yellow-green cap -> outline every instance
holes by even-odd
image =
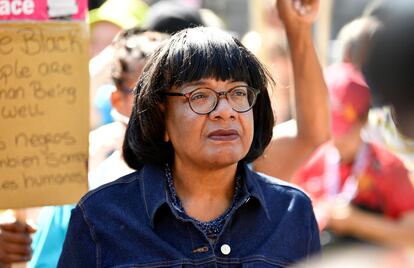
[[[107,0],[103,5],[96,9],[89,11],[89,21],[90,25],[100,21],[107,21],[113,23],[123,29],[126,29],[137,26],[141,26],[144,19],[148,10],[148,5],[144,1],[140,0]]]

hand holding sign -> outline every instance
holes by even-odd
[[[29,222],[18,220],[11,216],[10,212],[5,212],[0,220],[0,268],[13,263],[29,261],[31,257],[31,236],[36,230],[33,224]]]

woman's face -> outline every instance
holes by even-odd
[[[236,163],[243,158],[249,151],[253,138],[254,130],[253,111],[252,109],[244,113],[239,113],[233,110],[225,97],[221,96],[215,109],[208,114],[204,115],[199,115],[192,111],[186,97],[182,96],[167,98],[165,116],[167,133],[174,148],[175,154],[175,162],[180,161],[184,164],[190,164],[202,167],[215,168],[225,167]],[[220,81],[213,79],[205,79],[191,83],[186,84],[179,88],[172,88],[169,92],[174,92],[185,93],[186,88],[195,86],[200,87],[206,87],[214,90],[218,92],[226,91],[237,86],[246,85],[246,83],[238,81]]]
[[[134,98],[133,89],[136,83],[134,79],[124,79],[124,81],[121,86],[117,88],[117,90],[112,93],[111,100],[113,108],[115,108],[118,112],[127,117],[129,117],[131,113],[134,101]]]
[[[136,65],[134,71],[128,73],[124,73],[122,77],[122,84],[115,93],[119,95],[116,102],[112,101],[112,104],[117,111],[125,116],[129,117],[131,113],[133,107],[135,96],[134,98],[133,90],[145,64],[145,61]]]

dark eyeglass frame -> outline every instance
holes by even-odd
[[[230,89],[226,91],[218,91],[218,92],[210,88],[206,87],[197,87],[190,91],[186,93],[170,92],[163,92],[162,94],[165,96],[182,96],[186,97],[186,98],[191,110],[195,113],[201,115],[205,115],[210,113],[214,110],[215,110],[219,102],[220,96],[224,96],[231,106],[231,101],[227,98],[227,94],[238,88],[242,87],[252,91],[253,93],[253,98],[254,96],[252,103],[248,109],[244,110],[237,110],[232,107],[231,108],[235,111],[239,113],[243,113],[247,112],[251,110],[255,104],[257,99],[257,95],[261,92],[257,89],[252,87],[243,85],[244,86],[237,86]],[[200,89],[207,89],[215,93],[216,97],[216,102],[208,112],[204,112],[202,113],[195,111],[191,104],[190,98],[193,93]]]
[[[134,88],[130,88],[125,86],[121,86],[119,89],[121,92],[128,95],[133,94],[134,90]]]

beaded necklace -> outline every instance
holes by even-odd
[[[224,213],[217,218],[213,220],[207,222],[203,222],[196,219],[190,216],[186,213],[178,196],[177,196],[173,181],[173,177],[170,168],[168,164],[166,164],[165,169],[165,175],[167,182],[167,191],[173,206],[178,212],[182,213],[196,225],[210,240],[214,241],[221,232],[227,219],[235,208],[235,204],[236,205],[240,199],[241,195],[241,176],[236,174],[236,181],[232,204]]]

